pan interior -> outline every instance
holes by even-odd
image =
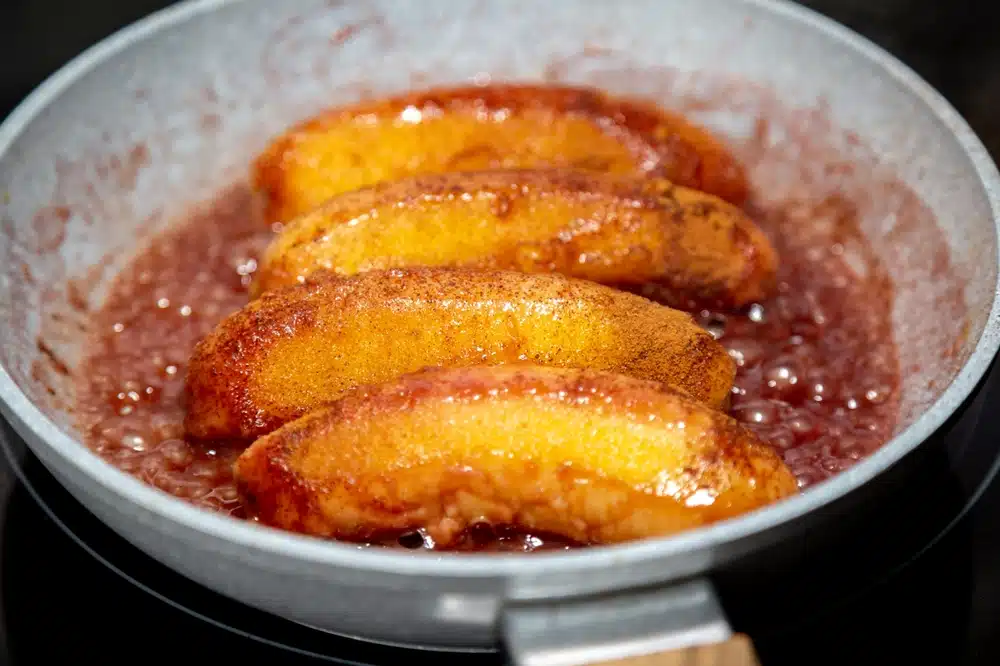
[[[752,168],[754,186],[767,201],[845,200],[855,212],[868,246],[879,255],[896,289],[892,324],[903,376],[898,433],[928,409],[965,363],[986,327],[997,277],[997,238],[988,198],[968,153],[938,116],[902,83],[873,68],[866,59],[750,4],[736,13],[731,2],[636,1],[618,4],[546,3],[469,3],[456,0],[401,6],[390,1],[340,4],[309,0],[289,4],[246,0],[225,4],[135,42],[78,77],[29,122],[0,157],[0,279],[0,324],[7,332],[0,359],[18,386],[64,431],[77,436],[73,374],[84,353],[90,312],[100,305],[114,276],[149,240],[225,187],[245,181],[248,163],[276,132],[325,106],[431,85],[508,80],[596,84],[611,92],[644,96],[685,112],[724,134]],[[802,224],[833,224],[831,220],[807,219]]]

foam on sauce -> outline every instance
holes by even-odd
[[[781,259],[778,294],[738,315],[699,311],[694,316],[723,343],[739,366],[730,413],[779,450],[803,487],[820,482],[870,454],[891,436],[898,409],[899,367],[891,332],[892,288],[882,264],[864,248],[851,205],[832,197],[818,202],[751,203],[747,208],[774,243]],[[220,443],[209,446],[184,440],[182,395],[185,365],[195,343],[226,315],[247,303],[247,290],[258,256],[273,235],[260,220],[259,204],[244,186],[227,191],[156,241],[118,277],[103,309],[95,315],[96,338],[81,381],[79,406],[87,426],[87,444],[105,459],[142,480],[197,505],[243,518],[230,467],[244,445]],[[483,526],[470,531],[459,549],[525,552],[573,546],[560,538]],[[415,549],[434,547],[422,534],[388,535],[380,544]],[[839,235],[832,244],[827,236],[802,232],[817,219],[835,220]]]

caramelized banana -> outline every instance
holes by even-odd
[[[235,478],[243,504],[264,523],[314,535],[361,542],[390,533],[423,528],[439,547],[451,546],[469,525],[483,522],[557,534],[584,544],[611,543],[664,535],[742,514],[797,492],[796,480],[777,454],[733,419],[660,384],[602,372],[510,365],[503,367],[436,369],[399,378],[385,385],[367,387],[308,414],[257,440],[235,463]]]
[[[285,226],[263,256],[254,285],[254,294],[300,281],[318,269],[345,275],[371,270],[411,266],[462,266],[510,269],[526,272],[554,272],[609,284],[634,285],[655,282],[673,294],[672,301],[713,308],[737,308],[765,297],[774,285],[777,259],[769,240],[741,210],[713,196],[674,185],[665,180],[566,170],[514,170],[416,176],[341,195]]]
[[[572,167],[620,173],[662,176],[680,185],[712,193],[735,204],[743,203],[749,186],[743,169],[717,139],[677,114],[667,112],[647,102],[615,98],[587,88],[528,85],[497,85],[484,87],[472,86],[410,93],[380,101],[333,109],[296,126],[274,140],[255,162],[252,177],[257,188],[266,194],[268,221],[284,222],[313,209],[332,196],[379,182],[416,174],[508,168]]]
[[[229,317],[197,345],[188,368],[186,429],[197,438],[250,438],[260,436],[361,384],[377,383],[430,366],[454,367],[529,362],[552,366],[602,369],[665,382],[716,408],[728,399],[736,369],[725,349],[687,314],[605,286],[552,274],[436,268],[416,268],[368,272],[345,278],[319,274],[305,284],[270,292]]]

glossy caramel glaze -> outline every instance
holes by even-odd
[[[353,541],[370,541],[388,533],[422,529],[439,547],[451,547],[473,524],[509,525],[521,530],[549,532],[580,543],[610,543],[663,535],[741,514],[797,492],[796,479],[774,451],[729,417],[660,384],[608,373],[527,365],[438,369],[408,375],[384,385],[361,388],[259,439],[238,458],[234,468],[238,491],[249,513],[265,523],[302,533]]]
[[[332,196],[380,182],[417,174],[508,168],[570,167],[667,178],[676,184],[711,193],[738,205],[745,200],[749,186],[742,167],[715,137],[678,114],[667,112],[649,102],[612,97],[592,89],[563,86],[502,84],[429,90],[327,111],[288,130],[273,141],[253,165],[253,182],[268,200],[267,221],[284,222],[310,211]]]
[[[186,387],[186,431],[196,438],[253,438],[263,434],[358,385],[381,382],[430,366],[498,365],[513,362],[604,370],[665,382],[716,408],[728,402],[736,366],[724,348],[688,314],[609,287],[558,275],[440,268],[416,268],[366,272],[345,278],[321,274],[305,284],[269,292],[226,319],[196,347],[189,364]]]
[[[671,302],[732,309],[765,299],[774,288],[778,257],[767,238],[743,211],[712,195],[677,186],[665,180],[574,170],[508,170],[500,171],[421,175],[339,195],[319,208],[287,224],[261,258],[254,285],[254,294],[296,283],[319,269],[345,275],[371,270],[412,266],[463,266],[557,273],[610,284],[637,285],[655,282],[671,295]]]

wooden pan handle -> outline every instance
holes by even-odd
[[[611,661],[600,662],[600,666],[760,666],[752,642],[745,634],[735,634],[728,640],[717,643]]]

